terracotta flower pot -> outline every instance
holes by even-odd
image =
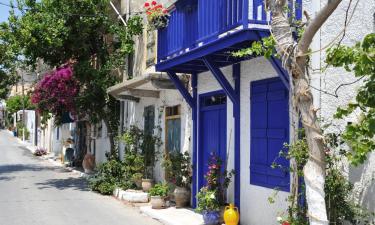
[[[142,179],[142,187],[143,191],[147,192],[151,189],[153,184],[153,180],[151,179]]]
[[[162,209],[166,208],[166,204],[165,197],[157,196],[151,196],[151,200],[150,202],[153,210],[154,209]]]
[[[186,207],[190,200],[190,192],[187,188],[183,187],[176,187],[174,191],[174,199],[176,203],[176,208],[179,208]]]
[[[85,173],[89,173],[93,172],[93,171],[95,167],[95,156],[90,153],[87,153],[84,158],[82,163],[82,167],[84,168]]]

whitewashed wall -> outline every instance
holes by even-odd
[[[190,126],[191,118],[191,110],[183,99],[183,98],[177,90],[160,90],[160,98],[140,98],[140,101],[138,103],[131,101],[124,102],[125,104],[124,117],[124,121],[125,127],[129,128],[131,125],[135,125],[143,130],[144,122],[144,109],[146,106],[155,105],[155,127],[160,126],[162,129],[161,135],[161,139],[163,143],[160,149],[159,160],[158,160],[154,169],[154,174],[156,181],[162,181],[164,178],[163,168],[161,167],[162,157],[165,147],[165,107],[170,106],[181,105],[181,149],[183,152],[187,151],[191,151],[190,134],[187,134],[187,129],[186,128]],[[124,150],[123,145],[120,152],[120,157],[124,155]],[[159,119],[160,112],[162,114]]]
[[[107,128],[104,122],[102,121],[101,120],[102,126],[102,128],[100,136],[91,142],[91,149],[93,149],[94,147],[94,143],[95,141],[95,158],[96,164],[99,164],[104,162],[107,160],[106,155],[107,152],[110,152],[110,142],[109,140]],[[94,126],[91,127],[94,128]]]
[[[265,224],[270,225],[277,224],[276,218],[280,213],[284,212],[287,206],[285,200],[288,195],[286,192],[279,192],[276,198],[275,204],[270,204],[268,200],[275,192],[271,189],[253,185],[250,185],[250,172],[249,168],[250,164],[250,110],[250,83],[253,81],[276,77],[277,73],[269,62],[263,58],[257,58],[252,60],[243,62],[241,64],[241,99],[240,101],[241,107],[241,180],[240,184],[241,190],[241,223],[250,225]],[[227,147],[230,151],[228,165],[228,169],[234,169],[234,131],[233,108],[233,104],[228,97],[227,106]],[[206,72],[198,75],[198,93],[201,94],[222,89],[210,72]],[[232,73],[232,65],[221,69],[230,83],[234,85]],[[232,182],[228,191],[228,201],[234,202],[234,182]]]
[[[370,156],[368,161],[362,166],[355,168],[346,164],[343,169],[347,174],[350,180],[355,186],[355,198],[357,203],[361,204],[371,212],[375,212],[375,155],[373,152]],[[328,131],[338,131],[344,129],[347,122],[354,122],[358,119],[355,114],[346,120],[333,120],[332,117],[338,106],[344,106],[349,102],[355,100],[356,91],[359,87],[361,83],[355,83],[357,84],[345,86],[339,89],[337,93],[339,97],[335,97],[320,91],[314,90],[315,106],[320,109],[319,113],[321,118],[328,123],[332,122],[339,126]],[[321,69],[325,67],[325,50],[312,54],[312,68],[313,74],[312,85],[322,90],[333,94],[339,85],[350,83],[357,79],[352,74],[347,72],[340,68],[329,68],[325,71],[321,73]],[[374,32],[375,20],[374,21],[375,11],[375,0],[360,0],[352,19],[347,28],[345,37],[342,41],[343,45],[353,46],[357,42],[361,41],[367,34]],[[349,1],[343,1],[324,25],[321,30],[317,35],[312,46],[312,50],[315,51],[325,47],[334,40],[344,27],[345,16]],[[312,16],[318,10],[328,1],[324,0],[318,1],[312,0],[304,1],[304,9],[307,9]],[[353,1],[349,15],[350,18],[355,5],[358,1]]]

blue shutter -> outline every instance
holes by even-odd
[[[285,159],[279,157],[279,153],[283,148],[283,144],[289,141],[289,115],[288,92],[279,77],[260,81],[252,82],[251,87],[251,127],[250,172],[250,183],[256,185],[271,188],[279,188],[280,190],[289,191],[289,184],[290,178],[288,169],[290,163]],[[276,169],[270,168],[273,162],[282,165],[285,169]]]

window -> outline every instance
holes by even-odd
[[[279,78],[274,78],[253,82],[251,85],[251,137],[250,160],[250,183],[254,185],[270,188],[276,188],[285,191],[289,191],[290,176],[289,173],[289,161],[279,156],[279,152],[283,149],[283,144],[289,142],[289,114],[288,91]],[[281,168],[271,168],[273,163],[283,166]]]
[[[165,122],[165,132],[166,134],[165,139],[166,153],[173,152],[180,152],[181,150],[181,105],[176,105],[178,106],[166,107],[166,111],[165,113],[166,117]]]
[[[226,104],[226,101],[227,99],[225,94],[218,94],[210,96],[209,96],[202,98],[201,102],[201,106],[204,107],[210,106],[221,105]]]
[[[155,106],[151,105],[144,108],[144,133],[147,135],[153,135],[154,131],[155,123]]]

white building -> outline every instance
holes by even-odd
[[[170,9],[171,16],[168,27],[159,31],[158,40],[158,62],[156,66],[157,71],[168,72],[171,79],[177,84],[182,84],[175,75],[183,73],[191,74],[192,91],[182,85],[178,89],[192,108],[192,153],[195,176],[193,183],[193,196],[202,186],[210,152],[215,152],[228,162],[228,169],[236,170],[236,176],[228,191],[228,200],[240,206],[241,212],[241,224],[255,225],[260,224],[277,225],[276,217],[286,210],[287,204],[285,200],[289,194],[291,178],[289,172],[271,169],[271,164],[277,159],[284,142],[293,141],[293,132],[298,126],[290,111],[288,84],[288,76],[277,59],[254,58],[243,60],[231,57],[231,52],[243,48],[269,34],[269,30],[267,25],[270,15],[264,12],[262,1],[233,1],[227,6],[228,1],[218,0],[210,3],[200,0],[179,0]],[[319,110],[320,117],[330,122],[338,106],[346,104],[354,98],[357,86],[345,86],[338,91],[339,99],[326,94],[333,91],[342,84],[354,81],[354,76],[336,68],[324,70],[325,47],[339,37],[344,28],[345,14],[350,1],[343,1],[315,38],[312,47],[313,54],[311,58],[312,84],[314,88],[314,103]],[[367,0],[352,4],[348,14],[350,18],[343,44],[353,45],[367,34],[374,31],[374,23],[375,1]],[[375,175],[374,153],[362,168],[353,168],[347,165],[344,169],[358,191],[357,201],[373,212],[375,199],[373,192],[375,186],[373,179]],[[298,19],[302,18],[301,6],[312,17],[325,5],[326,1],[295,1],[293,9]],[[273,195],[275,187],[280,190],[273,204],[269,204],[268,199]],[[289,162],[285,160],[280,160],[281,165],[288,166]],[[334,121],[343,127],[346,122]]]

